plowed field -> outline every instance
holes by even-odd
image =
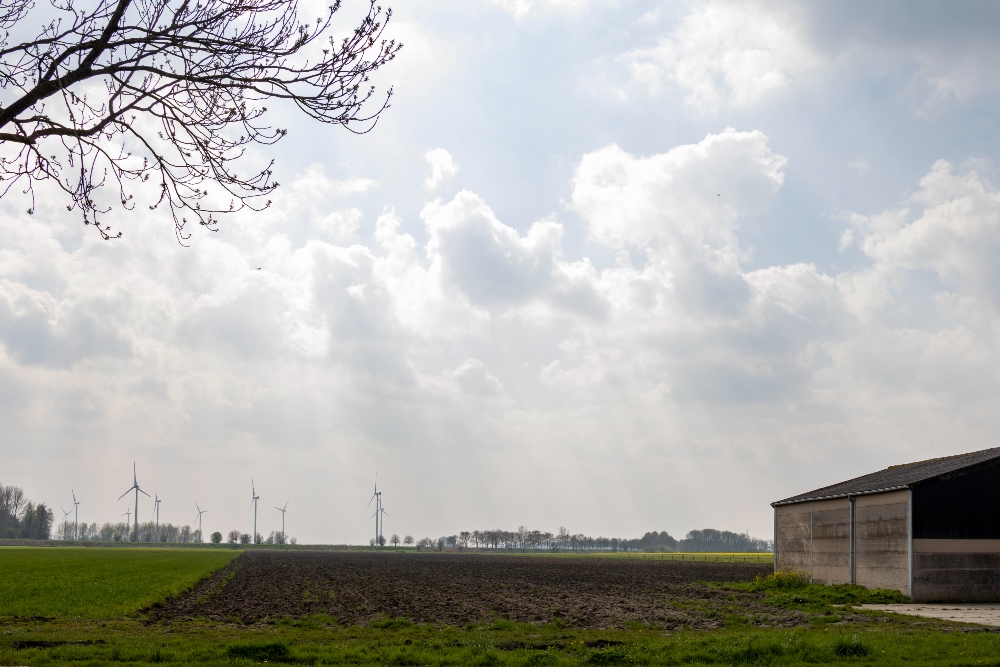
[[[805,615],[760,604],[758,594],[709,586],[698,582],[747,581],[772,570],[770,565],[747,563],[703,563],[593,558],[549,558],[512,556],[249,551],[186,594],[149,610],[154,620],[202,618],[248,622],[324,614],[345,625],[380,623],[388,619],[456,626],[502,620],[540,624],[557,620],[574,627],[607,628],[636,622],[668,628],[711,628],[721,626],[723,614],[732,613],[735,604],[751,624],[788,626],[805,623]]]

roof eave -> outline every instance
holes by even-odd
[[[913,485],[908,484],[865,491],[844,493],[783,500],[771,503],[772,507],[824,500],[829,500],[841,498],[845,498],[883,493],[908,489]]]

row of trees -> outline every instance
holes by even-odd
[[[401,541],[397,535],[390,536],[388,543],[394,546],[415,544],[418,548],[497,549],[516,550],[588,551],[709,552],[769,552],[773,550],[773,541],[752,537],[747,533],[742,534],[712,529],[692,530],[680,541],[665,532],[647,532],[642,538],[632,539],[624,538],[592,537],[581,534],[572,534],[564,527],[560,527],[557,533],[529,530],[521,525],[517,531],[491,530],[462,531],[456,535],[442,536],[436,539],[426,537],[416,541],[409,534]]]
[[[695,552],[772,552],[774,547],[773,541],[750,536],[748,532],[742,534],[712,529],[691,530],[684,540],[680,540],[678,551]]]
[[[80,523],[78,528],[72,521],[65,521],[58,526],[56,533],[57,539],[89,541],[124,541],[178,543],[194,543],[202,541],[200,532],[187,525],[180,526],[169,523],[157,525],[153,522],[139,523],[137,530],[134,525],[125,522],[107,523]]]
[[[0,483],[0,537],[11,539],[47,539],[51,536],[53,521],[53,511],[43,503],[34,503],[26,498],[22,488],[14,486],[5,486]]]
[[[133,525],[124,522],[99,524],[95,523],[81,523],[78,528],[71,522],[67,521],[57,527],[56,538],[70,540],[74,539],[78,531],[80,541],[111,541],[116,542],[133,541],[147,543],[202,543],[203,539],[200,531],[187,525],[179,526],[169,523],[157,525],[153,522],[140,523],[137,530]],[[272,531],[268,537],[257,534],[255,544],[296,544],[296,538],[289,538],[279,531]],[[229,532],[226,541],[231,544],[249,544],[253,541],[249,533],[234,530]],[[209,536],[211,543],[221,543],[224,539],[222,533],[216,532]]]
[[[265,539],[261,533],[258,533],[253,537],[248,533],[244,533],[237,529],[234,529],[227,534],[227,542],[231,544],[275,544],[279,545],[290,544],[297,544],[297,539],[293,537],[289,538],[286,534],[280,531],[271,531],[270,535]],[[215,544],[222,541],[222,537],[221,533],[213,533],[212,540]]]

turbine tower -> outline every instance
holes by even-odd
[[[207,513],[207,511],[201,510],[196,501],[196,507],[198,512],[197,516],[197,520],[199,525],[199,541],[204,542],[203,538],[202,523],[202,514]]]
[[[118,498],[121,499],[134,490],[135,494],[135,512],[134,516],[135,522],[133,541],[137,541],[138,537],[138,495],[140,492],[149,497],[147,493],[141,489],[137,483],[136,469],[134,464],[134,479],[133,486]]]
[[[156,520],[156,533],[155,540],[158,541],[160,540],[160,535],[158,526],[159,508],[161,501],[158,497],[158,493],[156,493],[154,503]]]
[[[75,491],[71,490],[73,499],[73,503],[75,510],[75,531],[74,539],[78,541],[79,540],[78,527],[78,505],[81,504],[75,497]]]
[[[253,533],[251,539],[251,543],[256,545],[257,541],[257,533],[256,529],[257,517],[257,503],[260,497],[256,495],[254,483],[252,478],[252,499],[251,506],[254,511],[254,524]]]
[[[375,542],[377,546],[380,533],[380,514],[379,510],[381,506],[381,492],[378,492],[377,487],[377,474],[376,479],[373,496],[370,499],[368,506],[370,507],[372,500],[376,500],[376,511],[374,515],[376,521],[375,530]]]
[[[128,526],[131,522],[131,510],[127,510],[125,514],[124,512],[123,515],[127,517],[127,520],[126,525]]]
[[[63,509],[60,505],[60,508],[64,515],[63,534],[63,540],[65,541],[67,539],[66,535],[67,531],[68,524],[67,517],[71,513]]]
[[[282,529],[281,533],[282,537],[282,544],[286,543],[285,542],[285,514],[287,507],[288,501],[283,508],[279,508],[275,507],[275,508],[282,513]]]
[[[379,536],[377,542],[380,546],[384,546],[384,539],[382,533],[384,526],[384,516],[388,516],[384,506],[380,506],[378,511],[381,519],[379,531]]]

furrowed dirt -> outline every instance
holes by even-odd
[[[699,582],[748,581],[771,571],[771,565],[752,563],[698,563],[627,559],[522,557],[512,556],[259,551],[246,553],[188,593],[147,611],[153,620],[166,621],[199,618],[247,623],[324,614],[345,625],[380,623],[387,619],[405,619],[412,622],[459,626],[505,620],[538,624],[557,621],[576,628],[621,627],[633,621],[669,629],[719,627],[735,605],[751,624],[765,626],[793,626],[807,623],[806,615],[761,604],[759,594],[705,585]]]

